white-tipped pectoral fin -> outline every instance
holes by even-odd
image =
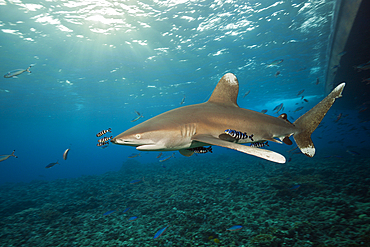
[[[214,145],[223,147],[235,150],[251,155],[268,160],[273,162],[280,163],[285,163],[286,161],[285,157],[282,155],[278,153],[268,150],[263,149],[255,148],[226,141],[219,139],[209,135],[196,135],[192,137],[192,141],[193,140]]]

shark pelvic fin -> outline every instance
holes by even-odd
[[[293,135],[293,137],[298,147],[300,148],[301,152],[310,157],[313,157],[315,153],[315,148],[313,143],[311,139],[311,135],[318,126],[322,120],[337,98],[341,97],[343,89],[344,89],[345,83],[341,83],[327,96],[320,102],[310,110],[295,121],[294,125],[299,128],[300,132]]]
[[[235,75],[231,73],[227,73],[221,78],[213,92],[208,102],[226,104],[238,106],[237,103],[237,99],[239,88],[239,84],[237,79]]]
[[[194,151],[189,150],[185,149],[181,149],[180,151],[179,149],[180,154],[182,154],[184,156],[189,157],[193,155]]]
[[[235,150],[251,155],[271,161],[279,163],[285,163],[286,161],[285,157],[282,155],[278,153],[269,150],[261,149],[243,145],[238,144],[231,142],[225,141],[214,137],[210,135],[196,135],[192,137],[192,140],[200,142],[223,147]]]

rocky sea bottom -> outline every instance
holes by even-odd
[[[165,162],[165,169],[162,163],[142,164],[134,160],[124,163],[120,171],[112,172],[97,176],[85,176],[73,179],[62,179],[51,181],[34,181],[30,183],[0,185],[0,246],[183,246],[363,246],[370,246],[370,159],[357,157],[341,158],[307,158],[302,155],[285,164],[277,164],[238,154],[233,156],[207,155],[181,160],[174,158]],[[158,239],[153,239],[156,232],[168,225],[167,229]],[[237,231],[225,230],[235,225],[242,225],[241,229]],[[131,216],[137,216],[137,220],[129,221]]]

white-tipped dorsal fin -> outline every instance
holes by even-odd
[[[237,99],[239,88],[239,84],[237,79],[235,75],[231,73],[227,73],[221,78],[208,101],[209,102],[217,103],[230,104],[237,106]]]

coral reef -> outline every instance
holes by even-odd
[[[370,160],[364,159],[360,162],[350,164],[344,159],[338,160],[322,159],[320,163],[309,158],[296,159],[284,165],[278,165],[267,162],[244,162],[245,155],[237,155],[229,157],[220,156],[212,159],[200,156],[187,159],[173,159],[166,162],[166,169],[155,164],[142,164],[136,161],[125,162],[119,172],[110,172],[97,176],[85,176],[73,179],[62,179],[51,181],[34,181],[30,183],[0,185],[0,242],[2,246],[179,246],[348,246],[370,246],[370,221],[369,170],[366,166]],[[153,240],[154,234],[160,229],[169,225],[167,231],[157,239]],[[240,231],[225,231],[233,225],[243,225]],[[130,184],[130,181],[145,177],[139,184]],[[132,216],[138,216],[136,221],[127,221]],[[104,216],[111,209],[114,213]],[[123,212],[129,206],[130,210]]]

